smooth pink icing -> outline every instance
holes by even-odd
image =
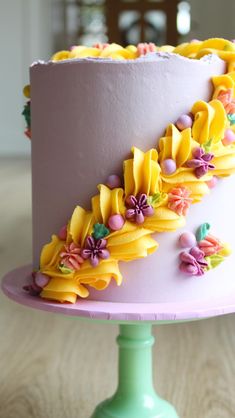
[[[162,54],[134,61],[78,60],[56,63],[36,63],[31,68],[32,127],[33,238],[34,266],[38,266],[39,257],[42,245],[49,241],[52,233],[56,233],[66,222],[77,204],[89,208],[90,199],[96,192],[96,185],[101,182],[105,183],[109,175],[114,173],[121,176],[123,160],[130,156],[130,150],[133,145],[145,150],[155,146],[169,123],[174,122],[183,114],[188,113],[196,99],[209,100],[212,91],[211,76],[225,72],[225,64],[216,57],[208,57],[199,61],[191,60],[171,54]],[[189,277],[180,272],[178,258],[180,251],[177,241],[183,230],[172,233],[155,234],[160,246],[156,253],[145,259],[119,264],[124,278],[123,284],[119,287],[113,282],[109,288],[102,292],[91,290],[90,298],[119,302],[177,302],[206,299],[225,295],[235,287],[232,271],[235,259],[232,255],[222,264],[202,277]],[[234,210],[233,196],[230,191],[234,188],[234,178],[221,180],[217,186],[203,202],[192,206],[189,211],[186,229],[194,232],[200,224],[210,221],[214,234],[235,245],[234,235],[230,225]]]

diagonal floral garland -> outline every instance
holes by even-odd
[[[146,153],[135,147],[132,148],[133,157],[125,161],[123,181],[117,175],[109,175],[106,184],[98,185],[99,193],[91,199],[92,211],[87,211],[80,206],[76,207],[67,225],[63,226],[57,235],[53,235],[51,242],[43,247],[40,260],[40,270],[33,273],[33,284],[24,288],[29,292],[45,298],[65,302],[75,303],[78,296],[84,298],[89,295],[89,286],[99,290],[105,289],[113,277],[119,286],[123,280],[118,265],[118,261],[129,261],[145,257],[157,250],[158,244],[152,236],[152,233],[174,231],[185,224],[185,217],[191,204],[198,202],[216,185],[218,178],[227,176],[235,172],[235,72],[229,70],[235,69],[235,48],[234,43],[220,39],[214,39],[203,42],[195,42],[180,45],[172,51],[191,58],[198,58],[213,51],[228,63],[228,73],[221,76],[213,77],[214,93],[211,102],[198,101],[194,104],[189,114],[183,115],[173,124],[168,126],[164,137],[160,138],[158,149],[150,149]],[[181,270],[193,275],[200,275],[219,264],[208,252],[203,252],[203,246],[213,245],[221,251],[220,260],[227,255],[225,248],[215,241],[214,237],[204,235],[198,246],[193,251],[181,253]]]

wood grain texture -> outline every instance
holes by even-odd
[[[117,350],[115,339],[118,332],[117,326],[97,324],[87,320],[80,320],[28,309],[12,302],[0,294],[0,418],[88,418],[98,402],[111,395],[115,390],[117,379]],[[154,327],[156,342],[154,349],[154,379],[158,393],[174,404],[181,418],[235,418],[235,333],[234,329],[235,317],[231,315],[198,322]],[[30,262],[31,257],[30,163],[26,160],[0,160],[0,277],[14,267]]]

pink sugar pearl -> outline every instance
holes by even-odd
[[[121,187],[121,181],[120,176],[112,174],[114,175],[110,175],[107,180],[106,185],[111,189],[117,188]]]
[[[58,237],[62,240],[66,240],[67,236],[67,225],[64,225],[60,230],[58,234]]]
[[[179,239],[179,243],[182,248],[191,248],[195,246],[196,244],[196,238],[194,234],[190,232],[185,232],[183,233],[182,233]]]
[[[222,141],[223,145],[227,146],[228,145],[232,144],[235,140],[235,136],[234,132],[230,129],[226,129],[225,132],[224,137]]]
[[[161,167],[163,174],[169,175],[174,173],[176,170],[176,162],[172,159],[166,159],[161,162]]]
[[[211,178],[212,179],[206,182],[207,186],[211,189],[215,187],[216,187],[216,186],[218,182],[218,178],[215,176],[214,176]]]
[[[111,230],[116,231],[122,229],[123,226],[125,221],[124,222],[124,218],[119,214],[115,214],[111,216],[110,216],[108,221],[108,225]]]
[[[34,279],[35,284],[40,288],[44,288],[48,283],[50,279],[50,277],[40,272],[37,272]]]
[[[186,114],[182,114],[178,119],[177,118],[176,125],[179,130],[183,130],[187,128],[191,128],[193,123],[193,120],[191,116]]]

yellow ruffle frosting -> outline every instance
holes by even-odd
[[[201,200],[203,196],[209,192],[209,190],[206,181],[210,180],[211,176],[209,174],[200,179],[195,176],[193,172],[193,169],[186,167],[186,162],[192,158],[192,152],[195,147],[199,146],[198,142],[192,138],[192,132],[190,128],[185,129],[180,132],[175,125],[171,124],[167,129],[164,137],[160,138],[159,143],[159,157],[160,163],[166,159],[171,159],[175,161],[177,170],[174,173],[169,175],[161,174],[162,184],[162,188],[164,192],[168,193],[173,187],[184,186],[191,190],[191,196],[194,202]]]
[[[49,283],[42,290],[41,297],[62,302],[76,303],[77,297],[86,298],[89,294],[89,286],[99,290],[105,289],[113,278],[119,286],[123,279],[118,266],[119,261],[127,262],[150,255],[159,247],[152,235],[159,232],[171,232],[183,226],[185,222],[185,215],[175,209],[174,199],[185,199],[189,205],[202,199],[209,191],[208,184],[214,175],[223,177],[235,173],[235,144],[225,145],[223,141],[226,128],[235,131],[235,126],[228,118],[223,104],[220,100],[220,93],[230,91],[234,99],[235,67],[235,43],[222,39],[210,39],[202,42],[198,41],[182,44],[175,48],[168,46],[159,48],[151,46],[151,52],[160,50],[177,53],[186,57],[198,59],[207,54],[215,53],[228,64],[228,73],[220,76],[213,77],[214,92],[211,102],[197,101],[190,110],[194,119],[192,127],[180,131],[174,124],[168,126],[164,135],[159,141],[158,147],[145,152],[135,147],[131,148],[133,156],[126,160],[123,165],[124,186],[111,189],[102,183],[98,187],[98,194],[91,198],[91,211],[87,211],[78,205],[75,209],[67,226],[67,236],[65,241],[53,234],[51,242],[43,247],[40,260],[40,271],[50,277]],[[85,248],[87,237],[94,237],[94,230],[97,225],[105,230],[104,239],[109,258],[101,259],[94,268],[86,258],[76,269],[67,268],[63,270],[61,263],[63,251],[71,245],[75,245],[79,250]],[[61,51],[52,56],[52,61],[90,57],[118,59],[134,59],[140,56],[140,48],[132,45],[124,48],[116,44],[98,45],[93,47],[77,46],[68,51]],[[151,206],[152,212],[146,216],[141,224],[127,217],[128,198],[136,199],[140,196],[146,196],[146,205]],[[195,158],[194,149],[199,148],[214,155],[211,162],[215,167],[198,178],[188,162]],[[123,220],[123,226],[117,230],[111,230],[109,226],[109,218],[116,215]],[[160,167],[165,160],[173,160],[176,168],[172,174],[166,174]],[[145,43],[143,47],[148,53],[148,47]]]

